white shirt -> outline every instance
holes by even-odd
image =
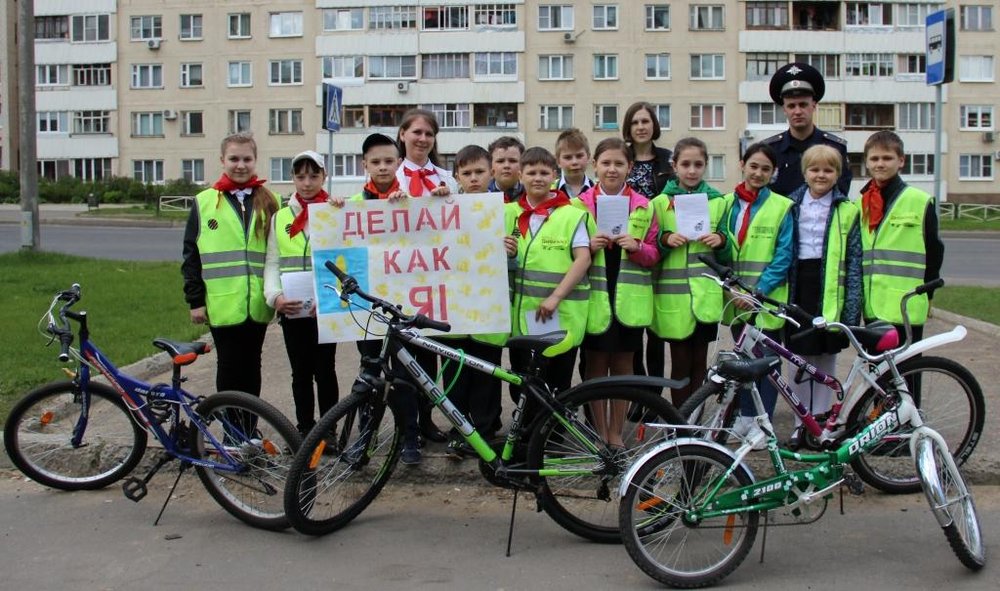
[[[405,169],[416,171],[425,168],[434,172],[427,177],[435,186],[439,186],[443,183],[450,188],[452,193],[456,193],[458,189],[457,185],[451,173],[444,169],[436,166],[429,161],[422,167],[414,163],[408,159],[404,158],[402,165],[396,170],[396,176],[402,190],[408,193],[411,179],[405,175]],[[423,191],[413,197],[429,195],[430,191],[423,187]]]
[[[808,188],[800,206],[800,212],[798,222],[798,256],[799,260],[820,259],[824,256],[823,249],[827,223],[833,198],[832,191],[819,198],[814,198]]]

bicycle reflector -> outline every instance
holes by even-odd
[[[326,446],[326,441],[321,440],[310,457],[309,461],[308,466],[310,470],[314,470],[318,466]]]

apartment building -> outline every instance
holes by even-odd
[[[16,40],[17,4],[6,2],[0,5],[0,29],[2,29],[2,52],[0,52],[0,170],[8,170],[17,167],[17,154],[16,149],[18,133],[18,127],[16,103],[17,89],[16,82],[18,73]]]

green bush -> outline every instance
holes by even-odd
[[[87,203],[91,194],[97,197],[100,203],[140,203],[154,209],[160,195],[195,195],[202,190],[203,186],[181,179],[170,180],[162,185],[146,184],[128,177],[112,177],[99,181],[85,181],[71,176],[67,176],[54,181],[47,179],[39,179],[39,202],[44,203]],[[7,171],[0,171],[0,203],[17,203],[21,200],[18,174]]]
[[[16,203],[20,201],[19,180],[18,175],[9,171],[0,171],[0,203]]]

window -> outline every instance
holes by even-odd
[[[756,126],[787,126],[787,120],[784,112],[781,106],[777,105],[773,103],[748,103],[748,124]]]
[[[994,129],[993,120],[993,113],[994,107],[991,105],[961,105],[960,110],[960,127],[962,130],[991,131]]]
[[[645,78],[648,80],[668,80],[671,78],[670,61],[670,54],[666,53],[661,53],[657,54],[645,54],[645,65],[646,71]]]
[[[659,4],[655,5],[645,5],[645,29],[648,31],[665,31],[670,29],[670,7],[666,4]]]
[[[781,67],[789,63],[788,54],[776,53],[746,53],[746,79],[749,81],[769,81],[773,75]]]
[[[81,158],[73,160],[74,170],[74,176],[79,179],[89,181],[99,181],[112,176],[111,163],[111,158]]]
[[[192,183],[205,183],[205,167],[203,159],[181,159],[182,178],[186,181]]]
[[[593,78],[596,80],[618,80],[618,56],[615,54],[594,54],[594,63]]]
[[[517,105],[513,103],[500,103],[498,104],[479,104],[473,105],[473,127],[510,128],[518,128]]]
[[[55,86],[69,86],[69,65],[45,64],[36,66],[36,86],[40,87]]]
[[[438,6],[424,7],[422,11],[423,17],[423,29],[430,31],[453,30],[463,30],[468,29],[468,7],[464,6]]]
[[[162,38],[162,17],[158,15],[150,15],[146,16],[135,16],[130,19],[131,26],[130,28],[132,41],[139,41]]]
[[[229,126],[228,127],[228,133],[232,134],[235,133],[251,131],[251,111],[247,110],[229,110],[228,115]]]
[[[163,88],[162,65],[158,64],[133,64],[131,68],[131,88],[135,89],[150,88]]]
[[[888,26],[892,24],[892,4],[887,4],[867,2],[847,2],[847,7],[846,24],[849,26],[856,26],[860,27],[871,26]]]
[[[594,106],[594,130],[615,130],[619,129],[618,105],[614,104],[598,104]]]
[[[416,20],[416,6],[377,6],[369,8],[369,28],[375,30],[406,29],[414,29],[417,27]]]
[[[959,80],[962,82],[994,82],[994,57],[991,55],[966,55],[959,57]]]
[[[228,62],[228,74],[227,85],[230,87],[248,87],[252,85],[252,75],[251,62],[247,61]]]
[[[788,2],[771,2],[749,1],[746,4],[746,20],[748,29],[788,29],[789,23]]]
[[[36,115],[38,133],[69,133],[69,113],[64,111],[39,111]]]
[[[242,39],[251,37],[251,13],[233,13],[228,15],[228,38],[233,39]]]
[[[618,6],[614,4],[593,5],[593,30],[614,30],[618,29]]]
[[[539,56],[539,65],[538,80],[571,80],[574,78],[573,71],[573,57],[570,53],[565,55],[543,55]]]
[[[845,54],[846,74],[846,78],[863,78],[892,77],[894,72],[893,54],[883,54],[865,53],[863,54]]]
[[[517,74],[517,57],[516,53],[510,52],[490,52],[486,53],[478,53],[474,54],[475,67],[475,74],[477,78],[486,77],[515,77]]]
[[[357,56],[328,56],[323,58],[322,68],[324,78],[364,78],[364,57],[359,55]]]
[[[293,182],[292,158],[271,158],[271,167],[270,181],[279,183],[284,182]]]
[[[362,106],[356,106],[352,107],[348,106],[342,106],[343,111],[342,118],[342,127],[351,127],[360,128],[365,127],[365,108]]]
[[[269,114],[269,134],[299,134],[303,133],[302,124],[302,109],[270,109]]]
[[[656,111],[656,116],[662,130],[668,130],[672,127],[671,108],[670,104],[654,104],[653,106]]]
[[[289,59],[287,60],[277,60],[269,62],[270,77],[269,78],[270,85],[298,85],[302,84],[302,60]]]
[[[323,11],[324,31],[362,30],[364,27],[364,13],[363,8],[351,8],[347,9],[327,9]]]
[[[73,76],[73,84],[76,86],[111,86],[111,66],[109,62],[104,64],[90,64],[76,65],[72,66]]]
[[[69,175],[70,160],[37,160],[39,176],[51,180],[56,180]]]
[[[900,175],[913,176],[933,176],[934,172],[934,155],[927,153],[911,153],[906,155],[905,163],[900,170]]]
[[[164,160],[133,160],[133,179],[145,183],[150,183],[159,184],[164,182]]]
[[[203,38],[203,16],[200,14],[182,14],[180,17],[180,33],[179,38],[182,40],[199,40]]]
[[[421,108],[425,109],[434,113],[441,128],[444,129],[466,129],[471,127],[471,111],[470,104],[466,103],[459,103],[457,104],[433,104],[421,105]]]
[[[844,128],[843,121],[843,109],[840,104],[832,103],[819,103],[814,116],[814,121],[815,125],[823,129],[834,130],[841,130]]]
[[[712,104],[696,104],[691,106],[691,129],[725,129],[725,109],[724,105]]]
[[[163,128],[163,114],[160,110],[153,112],[137,112],[132,114],[132,136],[137,137],[161,137],[164,135]]]
[[[725,180],[725,156],[720,154],[710,154],[706,166],[706,171],[705,176],[706,180]]]
[[[846,107],[847,116],[845,129],[860,129],[865,130],[890,128],[894,127],[894,105],[888,104],[848,104]]]
[[[538,11],[538,31],[574,30],[574,14],[572,5],[540,5]]]
[[[692,5],[690,8],[690,22],[689,26],[690,30],[713,30],[720,31],[724,29],[724,7],[721,5]]]
[[[60,16],[35,16],[35,40],[69,40],[69,20],[67,16],[64,15]]]
[[[512,27],[516,27],[516,9],[514,4],[488,4],[482,5],[478,4],[473,7],[474,13],[474,23],[478,26],[487,26],[508,28]]]
[[[567,129],[573,127],[573,105],[540,105],[540,129],[550,131]]]
[[[422,57],[421,72],[421,76],[426,79],[449,79],[462,78],[466,79],[470,78],[469,55],[464,53],[449,53],[445,54],[424,54]]]
[[[984,5],[965,5],[961,7],[961,30],[966,31],[992,31],[992,6]]]
[[[797,2],[792,5],[792,28],[796,30],[841,30],[840,2],[813,1],[811,2]]]
[[[181,135],[188,136],[200,136],[204,134],[203,113],[199,111],[183,111],[181,115],[182,128]]]
[[[815,68],[827,79],[838,79],[841,77],[840,70],[840,56],[835,54],[796,54],[794,61],[803,62],[811,65]]]
[[[270,14],[270,26],[269,37],[301,37],[303,34],[303,12],[280,12]]]
[[[898,57],[898,77],[903,77],[909,79],[922,80],[926,73],[926,58],[925,54],[900,54]]]
[[[199,63],[185,63],[181,65],[181,77],[180,86],[184,88],[199,87],[203,86],[203,66]]]
[[[902,27],[924,27],[927,15],[941,8],[941,6],[933,4],[925,4],[905,3],[897,5],[897,26]]]
[[[398,127],[402,120],[403,115],[407,111],[409,107],[405,105],[396,106],[392,105],[369,106],[369,122],[372,127]]]
[[[992,162],[993,154],[962,154],[960,157],[959,172],[960,180],[993,180]]]
[[[105,134],[110,133],[110,111],[78,111],[73,113],[73,134]]]
[[[369,56],[369,78],[378,79],[416,78],[416,56]]]
[[[691,80],[721,80],[725,78],[724,59],[724,54],[691,54]]]
[[[71,23],[71,38],[73,42],[85,42],[110,41],[110,17],[106,14],[100,15],[80,15],[72,16]]]
[[[930,131],[935,129],[935,105],[932,103],[899,103],[899,115],[897,129],[903,131]]]
[[[355,154],[333,154],[332,173],[335,177],[356,177],[363,178],[365,175],[362,156]]]

